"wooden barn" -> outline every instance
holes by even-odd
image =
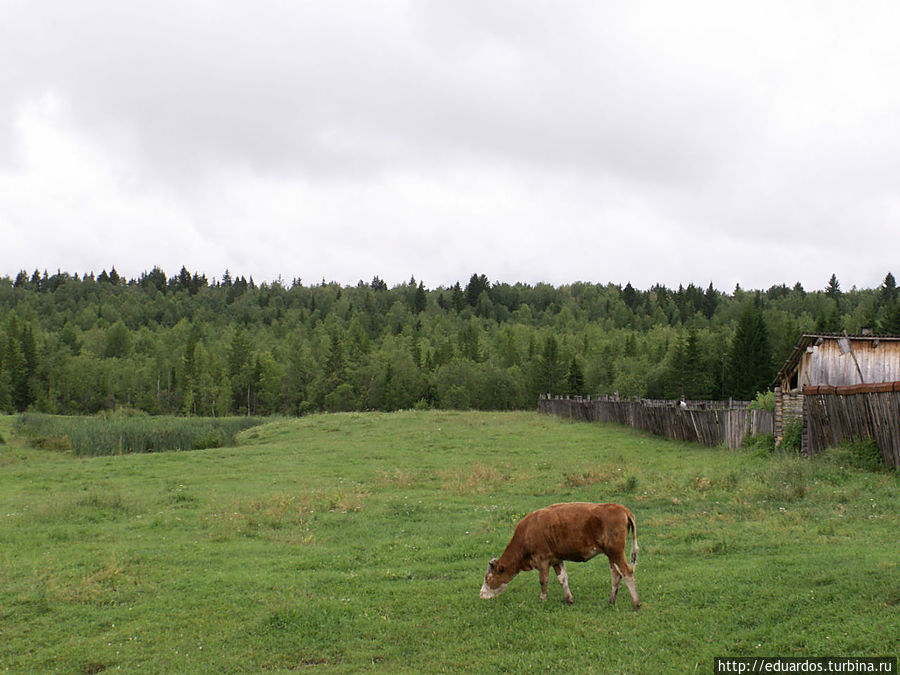
[[[783,438],[785,424],[798,417],[804,420],[803,449],[808,452],[815,452],[848,436],[868,435],[876,438],[882,447],[882,437],[887,437],[889,444],[900,445],[900,423],[895,408],[900,397],[900,336],[846,335],[808,333],[801,336],[789,357],[778,373],[775,383],[775,435],[777,444]],[[837,398],[850,409],[853,395],[864,395],[869,398],[857,406],[869,416],[877,419],[857,420],[852,413],[829,414],[826,408]],[[898,449],[882,448],[887,462],[892,463],[890,456]],[[839,430],[837,417],[845,418],[842,425],[852,428]],[[828,427],[820,432],[821,425]]]
[[[852,336],[808,333],[803,335],[777,376],[776,385],[786,392],[797,392],[808,386],[846,386],[900,381],[900,336]]]

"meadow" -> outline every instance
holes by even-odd
[[[750,450],[733,451],[667,441],[617,426],[571,422],[531,413],[412,412],[350,413],[277,420],[239,432],[234,446],[179,452],[83,457],[60,448],[34,448],[9,417],[0,417],[0,654],[0,671],[85,673],[334,672],[449,672],[667,673],[712,672],[714,656],[897,655],[900,650],[900,477],[897,472],[874,472],[854,467],[848,453],[839,451],[814,459]],[[561,587],[551,579],[550,598],[541,604],[536,571],[521,574],[501,597],[486,602],[478,597],[488,559],[501,553],[520,517],[549,503],[578,500],[623,502],[636,514],[640,547],[636,579],[643,607],[635,614],[625,592],[614,609],[608,606],[609,574],[605,558],[568,566],[575,605],[565,606]]]

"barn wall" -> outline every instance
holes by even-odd
[[[800,373],[799,386],[812,386],[823,385],[844,386],[857,384],[900,381],[900,341],[881,341],[876,344],[874,340],[851,340],[853,352],[842,353],[838,339],[828,339],[818,346],[810,346],[802,356],[799,365]]]

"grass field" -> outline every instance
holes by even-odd
[[[274,422],[241,432],[233,448],[86,458],[27,446],[9,417],[0,423],[0,570],[0,671],[90,673],[115,671],[159,673],[262,672],[421,672],[710,673],[714,656],[896,655],[900,650],[900,483],[898,473],[874,473],[848,468],[841,454],[813,460],[668,442],[613,426],[566,422],[530,413],[405,412],[314,416]],[[568,566],[575,604],[567,607],[554,580],[548,602],[540,603],[537,572],[522,573],[501,597],[486,602],[478,597],[488,559],[501,553],[519,517],[549,503],[579,500],[621,502],[636,512],[641,550],[636,576],[643,607],[634,614],[624,588],[615,610],[606,604],[610,578],[605,558]]]

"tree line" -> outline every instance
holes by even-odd
[[[416,279],[391,287],[378,277],[353,286],[324,281],[308,286],[299,279],[262,283],[226,272],[217,280],[183,268],[170,278],[159,266],[128,280],[112,268],[97,275],[37,272],[0,277],[0,411],[34,410],[62,414],[88,414],[120,406],[154,414],[229,415],[303,414],[311,411],[392,410],[416,407],[499,409],[529,409],[541,393],[568,395],[618,394],[623,397],[711,399],[748,399],[765,390],[803,331],[858,333],[868,327],[882,334],[900,334],[900,301],[892,273],[879,288],[842,290],[834,274],[822,289],[807,291],[799,284],[749,291],[736,287],[731,293],[690,285],[671,289],[659,284],[642,291],[630,285],[580,283],[558,286],[490,281],[484,274],[473,274],[467,283],[430,289]]]

